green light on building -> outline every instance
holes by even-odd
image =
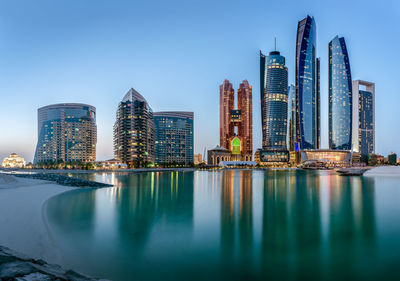
[[[241,153],[241,143],[239,138],[235,137],[232,141],[232,154],[240,155]]]

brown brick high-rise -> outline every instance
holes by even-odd
[[[232,85],[228,80],[224,80],[223,84],[220,87],[220,146],[229,149],[229,139],[233,136],[234,132],[234,127],[231,121],[231,113],[234,108],[234,90]]]
[[[238,91],[238,108],[241,112],[241,121],[238,127],[238,134],[240,138],[241,136],[242,142],[242,159],[245,161],[251,161],[252,159],[253,138],[252,133],[252,87],[245,79],[240,85]]]
[[[237,92],[237,109],[235,109],[235,96],[233,87],[229,80],[224,80],[223,84],[220,87],[220,146],[229,150],[232,155],[231,159],[238,161],[252,161],[252,95],[252,87],[246,79],[241,83]]]

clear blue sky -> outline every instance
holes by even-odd
[[[219,141],[219,86],[225,78],[230,79],[236,90],[243,79],[247,79],[253,87],[254,148],[261,147],[261,135],[259,93],[259,49],[265,53],[273,50],[273,38],[277,35],[277,48],[286,57],[290,83],[294,82],[295,45],[297,22],[308,14],[314,16],[317,24],[317,55],[321,57],[322,145],[327,147],[328,98],[327,77],[328,43],[336,35],[345,37],[349,54],[353,79],[361,79],[376,82],[376,135],[377,152],[385,155],[392,151],[400,153],[399,107],[400,101],[399,79],[400,53],[400,0],[361,1],[217,1],[201,0],[171,1],[147,1],[19,0],[0,0],[0,159],[15,151],[32,162],[37,139],[37,108],[53,103],[70,102],[89,103],[97,108],[98,141],[97,156],[99,160],[112,158],[112,131],[117,105],[130,87],[134,87],[147,99],[154,111],[167,110],[195,111],[195,152],[203,152],[204,147],[213,148]]]

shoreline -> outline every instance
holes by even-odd
[[[48,200],[63,193],[79,189],[79,187],[63,186],[49,181],[20,177],[0,172],[0,246],[6,247],[36,260],[43,260],[50,264],[56,264],[60,265],[64,264],[62,251],[57,247],[48,228],[46,209]],[[382,176],[387,177],[400,176],[400,166],[383,166],[379,167],[375,167],[366,172],[364,176]],[[293,170],[293,168],[281,168],[277,170]],[[265,169],[246,169],[249,170],[267,170]],[[97,169],[89,172],[99,172]],[[97,189],[92,186],[87,189]],[[75,172],[63,170],[67,173]],[[150,172],[147,168],[144,172]],[[119,172],[127,172],[125,171],[116,171]],[[220,171],[229,169],[217,170]]]
[[[23,178],[19,178],[9,175],[1,175],[0,180],[0,226],[0,245],[14,250],[35,259],[41,259],[51,263],[60,264],[61,257],[57,247],[54,244],[49,234],[45,219],[44,209],[46,201],[55,196],[76,189],[72,187],[62,186],[51,182],[40,180]],[[4,182],[6,177],[9,182]]]
[[[54,242],[54,240],[48,228],[47,219],[46,208],[48,200],[63,193],[79,189],[79,187],[66,186],[60,185],[50,181],[18,177],[11,175],[0,173],[0,267],[2,270],[0,273],[0,279],[7,278],[21,277],[21,273],[29,280],[42,277],[64,280],[99,280],[79,273],[70,268],[63,268],[59,266],[63,264],[63,256],[61,251]],[[90,190],[94,187],[88,187]]]
[[[69,169],[26,169],[22,168],[14,169],[8,169],[0,168],[0,174],[1,172],[12,175],[20,173],[23,174],[35,173],[48,174],[67,174],[71,173],[76,174],[104,173],[135,173],[158,172],[184,172],[205,171],[228,170],[296,170],[301,168],[293,167],[222,167],[224,168],[216,167],[211,168],[155,168],[121,169],[95,169],[91,170]]]

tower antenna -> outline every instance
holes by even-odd
[[[274,46],[276,52],[276,36],[274,36]]]

